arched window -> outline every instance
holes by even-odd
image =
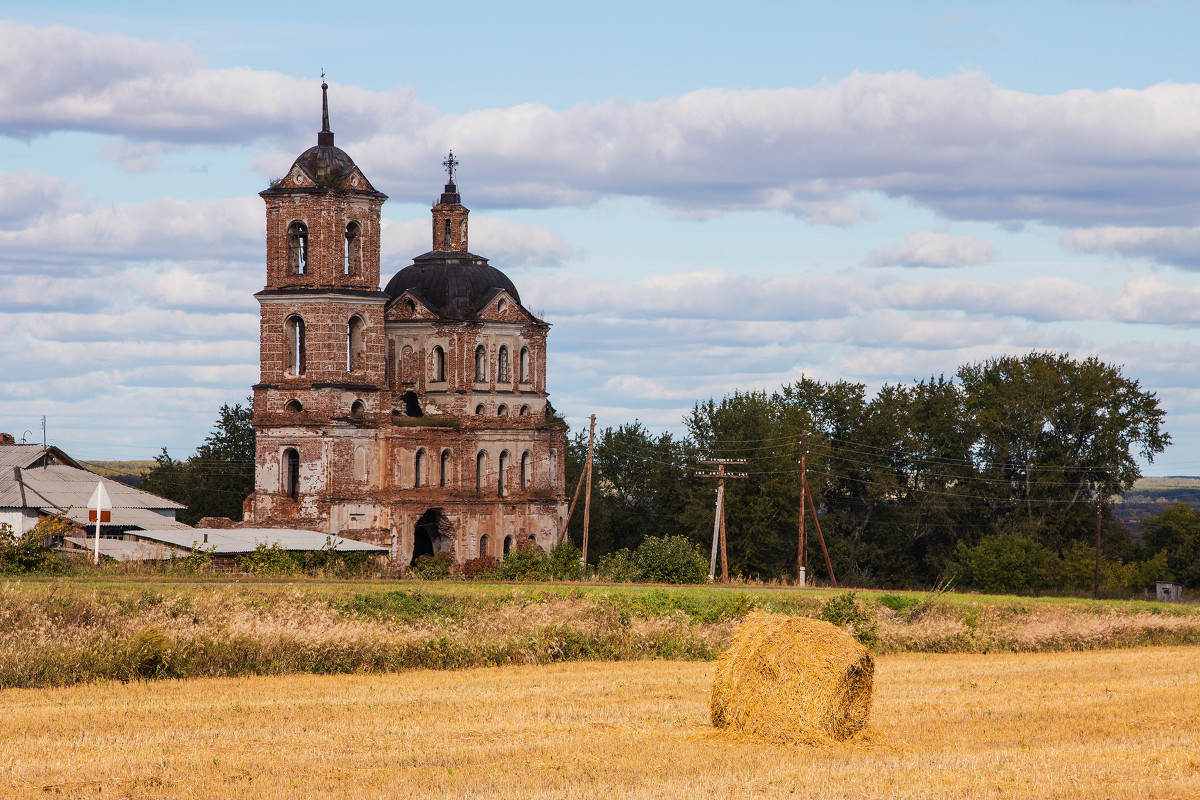
[[[433,381],[438,382],[446,381],[445,358],[445,350],[440,346],[433,347]]]
[[[487,456],[486,451],[481,451],[477,454],[476,473],[476,491],[482,491],[485,485],[487,466]]]
[[[289,413],[301,413],[303,410],[303,406],[299,400],[295,399],[290,399],[285,406],[285,411]]]
[[[484,405],[480,404],[475,407],[475,415],[482,415],[485,413],[485,409]]]
[[[346,225],[345,236],[344,271],[346,275],[359,276],[361,267],[361,227],[359,222],[353,221]]]
[[[354,372],[363,370],[365,359],[365,338],[364,334],[365,322],[361,316],[355,315],[349,319],[347,327],[347,371]]]
[[[498,496],[503,497],[507,495],[507,476],[510,456],[507,450],[501,452],[499,458],[498,481],[497,486],[498,492]]]
[[[308,230],[305,221],[295,220],[289,224],[287,231],[288,251],[288,265],[290,274],[297,275],[303,275],[307,274],[308,258]]]
[[[519,357],[519,382],[526,383],[530,381],[530,355],[528,347],[522,347]]]
[[[503,553],[505,557],[511,552],[514,540],[513,536],[510,535],[505,537],[503,545]]]
[[[489,537],[486,535],[480,536],[479,545],[478,557],[486,557],[488,554]]]
[[[355,449],[353,457],[353,478],[357,481],[367,481],[367,455],[365,447],[360,446]]]
[[[497,416],[502,417],[508,416],[508,408],[505,404],[501,404],[497,409]]]
[[[306,349],[305,338],[305,322],[299,315],[290,315],[285,322],[285,329],[287,357],[288,361],[286,370],[289,375],[298,376],[305,374]]]
[[[365,404],[360,400],[356,400],[351,404],[350,416],[354,419],[362,419],[365,415]]]
[[[506,346],[501,346],[499,350],[498,359],[498,366],[497,383],[505,383],[509,381],[509,363],[508,350]]]
[[[528,405],[521,405],[519,412],[519,416],[525,417],[529,415],[530,409]]]
[[[416,452],[414,463],[414,487],[421,487],[427,482],[426,469],[426,451],[422,448]]]
[[[486,351],[484,345],[479,345],[475,350],[475,376],[474,380],[477,382],[487,382]]]
[[[527,450],[522,454],[521,461],[521,471],[520,484],[522,491],[526,491],[531,488],[533,480],[532,471],[532,457],[531,452]]]
[[[452,221],[448,218],[444,220],[443,233],[443,250],[450,250],[452,246]]]
[[[449,449],[444,449],[441,454],[440,461],[440,466],[439,485],[443,487],[449,485],[449,480],[451,453]]]
[[[287,497],[298,498],[299,492],[299,454],[295,448],[285,448],[282,454],[281,465],[281,490]]]

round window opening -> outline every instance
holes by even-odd
[[[500,313],[504,313],[507,309],[508,305],[507,301],[504,299],[500,299],[497,305],[497,308]]]

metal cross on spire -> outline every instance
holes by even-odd
[[[322,93],[322,132],[327,133],[330,131],[329,121],[328,100],[327,92],[328,86],[325,80],[325,73],[322,67],[321,73],[322,85],[321,83]]]
[[[441,163],[447,169],[450,179],[449,183],[454,183],[454,172],[459,163],[454,157],[451,150],[447,159]]]

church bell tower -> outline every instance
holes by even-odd
[[[326,489],[323,476],[330,474],[328,457],[320,442],[333,426],[344,434],[388,417],[392,403],[387,389],[384,308],[388,298],[380,289],[380,210],[387,197],[376,190],[348,154],[336,146],[329,122],[328,85],[322,82],[322,126],[315,145],[301,154],[284,175],[259,194],[266,203],[266,286],[255,295],[260,304],[260,380],[254,388],[255,425],[259,438],[257,471],[270,473],[256,480],[255,503],[264,503],[276,487],[283,505],[312,491]],[[310,517],[316,510],[297,508],[289,516]]]

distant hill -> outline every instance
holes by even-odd
[[[140,485],[143,476],[155,466],[156,462],[152,460],[138,460],[136,461],[80,461],[82,465],[91,471],[119,482],[136,488]]]
[[[1148,477],[1139,479],[1135,484],[1133,489],[1127,492],[1118,500],[1114,501],[1112,508],[1114,514],[1136,538],[1140,538],[1139,526],[1142,519],[1159,513],[1174,503],[1181,502],[1200,508],[1200,477],[1188,476],[1171,476],[1169,477]]]

